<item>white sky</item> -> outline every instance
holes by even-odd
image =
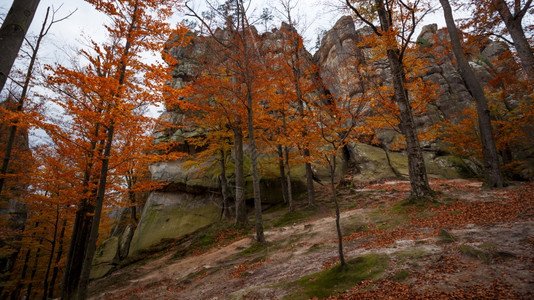
[[[60,59],[64,56],[63,52],[70,47],[78,48],[83,46],[84,39],[80,37],[81,33],[98,41],[104,39],[104,29],[102,25],[106,20],[106,16],[99,13],[89,4],[82,0],[41,0],[29,32],[35,34],[39,31],[48,5],[56,9],[61,8],[56,15],[61,18],[72,11],[77,10],[70,18],[54,26],[50,36],[47,36],[43,51],[39,54],[42,60],[50,62]],[[315,44],[316,37],[321,30],[329,30],[344,13],[334,7],[341,0],[298,0],[296,9],[293,13],[300,21],[299,31],[304,34],[307,46],[310,50]],[[279,26],[280,22],[279,15],[275,10],[279,0],[251,0],[251,5],[259,16],[264,7],[270,8],[275,16],[271,26]],[[14,0],[0,0],[0,16],[4,17]],[[441,12],[427,18],[427,23],[437,23],[443,27]],[[202,10],[204,0],[191,0],[192,6]],[[177,13],[172,21],[178,22],[183,18]],[[264,31],[263,25],[258,25],[258,31]],[[434,0],[435,4],[439,6],[438,0]]]

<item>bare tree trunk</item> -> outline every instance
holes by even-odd
[[[289,212],[291,213],[295,211],[294,205],[293,202],[291,180],[291,174],[290,170],[291,170],[289,163],[289,152],[288,147],[284,147],[284,155],[285,163],[287,171],[286,173],[287,187],[288,196]]]
[[[40,0],[14,0],[12,5],[0,29],[0,91],[2,90],[16,58],[20,48],[24,40],[25,35],[32,21]]]
[[[337,199],[335,184],[336,159],[336,154],[334,154],[329,162],[330,172],[330,180],[331,186],[332,198],[335,204],[336,212],[336,227],[338,238],[338,253],[340,261],[340,264],[342,268],[346,267],[346,264],[343,251],[342,234],[340,224],[340,214],[339,205]]]
[[[406,77],[400,54],[400,50],[395,46],[390,46],[387,50],[387,56],[393,77],[394,95],[396,101],[399,108],[401,125],[402,131],[406,138],[408,159],[411,188],[411,192],[412,196],[419,198],[433,197],[433,192],[429,185],[423,155],[417,135],[417,131],[414,122],[406,86]],[[390,18],[382,0],[376,0],[377,9],[382,31],[387,32],[392,26]]]
[[[458,65],[460,71],[476,103],[479,127],[487,179],[490,187],[503,187],[504,181],[500,168],[499,157],[496,149],[492,131],[489,110],[484,91],[479,81],[471,68],[463,51],[461,43],[453,17],[451,8],[448,0],[439,0],[443,8],[448,31],[451,39],[452,46]]]
[[[114,122],[112,120],[108,128],[107,133],[106,144],[103,155],[99,182],[95,206],[95,211],[88,242],[88,247],[83,262],[78,289],[77,299],[83,300],[87,298],[87,288],[92,262],[96,248],[96,243],[98,235],[98,231],[102,212],[107,180],[109,160],[110,158],[114,132]]]
[[[221,167],[221,173],[220,177],[221,185],[221,191],[223,200],[222,215],[224,215],[228,220],[230,217],[230,213],[228,197],[228,184],[226,174],[226,154],[224,149],[220,149],[221,155],[221,160],[220,158]]]
[[[26,254],[21,274],[16,287],[14,291],[12,292],[11,297],[13,299],[18,299],[20,298],[20,294],[23,288],[23,282],[26,276],[27,271],[30,257],[31,257],[31,248],[29,248],[26,253]],[[4,299],[7,299],[7,295],[5,295],[1,297]]]
[[[57,239],[58,228],[59,224],[59,205],[56,205],[56,219],[54,225],[54,232],[52,241],[50,254],[44,279],[43,290],[43,300],[47,299],[48,286],[49,284],[48,280],[53,259],[54,256]]]
[[[83,260],[87,246],[90,228],[93,221],[93,217],[94,207],[88,203],[88,199],[84,197],[78,205],[78,210],[76,211],[76,215],[71,236],[71,240],[66,263],[63,273],[63,278],[61,288],[61,299],[68,300],[73,299],[77,289],[81,272]],[[88,186],[90,178],[88,173],[91,169],[90,167],[84,179],[84,186]]]
[[[288,204],[288,191],[286,177],[285,167],[284,158],[284,154],[282,145],[278,145],[277,147],[280,178],[280,182],[282,190],[282,195],[284,203]]]
[[[63,248],[65,232],[66,227],[67,223],[67,219],[64,219],[63,222],[61,232],[59,238],[58,252],[56,258],[51,281],[48,293],[48,298],[53,298],[56,279],[59,271],[59,265],[63,252]]]
[[[33,299],[31,294],[32,292],[33,282],[35,275],[37,271],[39,258],[40,258],[41,247],[43,239],[41,237],[39,240],[39,247],[37,247],[36,254],[33,267],[30,278],[26,293],[26,299]]]
[[[253,111],[252,90],[249,82],[247,89],[248,118],[248,124],[249,144],[251,156],[252,166],[253,186],[254,200],[255,214],[255,218],[256,240],[260,243],[264,243],[265,239],[263,229],[262,213],[261,200],[260,190],[259,175],[257,164],[257,154],[255,142],[253,123]]]
[[[520,59],[522,66],[530,80],[534,80],[534,54],[529,42],[525,35],[523,28],[521,24],[523,17],[528,10],[530,3],[525,5],[524,11],[516,11],[513,16],[505,0],[493,0],[493,4],[498,13],[505,25],[513,41],[517,54]]]
[[[89,199],[94,195],[94,191],[89,189],[89,185],[94,179],[91,178],[93,169],[95,154],[96,154],[98,141],[95,139],[91,142],[88,154],[88,161],[82,184],[85,195],[91,194],[81,199],[77,209],[66,263],[63,274],[61,289],[61,299],[68,300],[74,298],[78,285],[82,267],[83,260],[87,246],[89,233],[93,219],[94,206],[89,203]],[[94,138],[99,137],[101,125],[97,122],[93,135]]]
[[[313,172],[312,167],[310,162],[306,162],[305,165],[306,177],[307,189],[308,201],[308,205],[312,206],[316,206],[315,199],[314,185],[313,178]],[[310,156],[310,152],[308,148],[304,148],[304,156],[306,160],[308,160]]]
[[[245,200],[245,186],[243,164],[244,160],[243,155],[243,136],[240,128],[234,128],[235,170],[235,186],[236,190],[235,195],[236,217],[236,225],[245,225],[247,222]]]

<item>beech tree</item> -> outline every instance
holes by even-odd
[[[267,77],[263,75],[266,69],[263,65],[256,40],[255,31],[249,23],[243,0],[226,1],[222,8],[222,14],[226,32],[218,36],[205,20],[186,4],[191,14],[201,22],[214,40],[220,47],[221,51],[227,55],[223,62],[224,68],[227,72],[233,86],[231,92],[233,96],[246,110],[246,119],[249,147],[249,154],[251,159],[252,169],[255,216],[256,241],[261,243],[265,242],[263,228],[259,173],[258,166],[258,151],[256,147],[256,135],[254,124],[256,119],[255,115],[260,100],[259,93]],[[237,174],[238,157],[242,151],[242,135],[239,128],[233,138],[236,145],[236,181],[238,181]],[[236,183],[236,199],[237,197],[237,187]]]
[[[355,1],[345,0],[346,4],[359,20],[371,27],[376,38],[383,39],[387,54],[387,60],[391,69],[394,91],[394,98],[399,109],[401,130],[406,140],[411,188],[412,196],[419,198],[430,198],[434,194],[429,185],[423,157],[414,121],[406,84],[404,61],[406,51],[419,20],[417,15],[422,3],[416,0],[412,5],[401,0],[389,1],[378,0],[368,1]],[[372,21],[379,19],[380,27],[375,26]],[[366,10],[362,9],[362,5],[367,5]]]
[[[62,297],[84,299],[86,295],[86,288],[97,239],[104,200],[107,194],[109,171],[114,165],[112,160],[118,145],[116,138],[132,124],[131,119],[143,118],[141,108],[147,105],[161,103],[165,98],[164,92],[168,71],[161,62],[148,62],[142,59],[142,53],[153,53],[163,50],[163,44],[171,31],[165,20],[172,15],[172,10],[177,1],[118,1],[93,1],[89,2],[110,17],[111,23],[106,27],[109,40],[104,43],[92,42],[93,49],[80,50],[80,55],[90,63],[80,68],[67,68],[59,65],[53,68],[54,73],[48,81],[57,88],[66,101],[58,101],[71,117],[66,121],[71,123],[72,134],[56,134],[57,139],[62,139],[86,153],[87,163],[84,167],[82,185],[84,189],[80,201],[64,277]],[[65,132],[65,128],[57,126],[48,131]],[[94,207],[94,214],[91,221],[91,207]],[[55,127],[43,123],[43,127]]]
[[[451,8],[448,0],[440,0],[443,10],[452,46],[460,72],[476,102],[480,134],[481,141],[487,179],[490,187],[502,187],[505,183],[501,172],[498,154],[496,149],[492,131],[488,103],[479,80],[477,79],[466,58],[462,48],[461,42],[453,17]]]
[[[2,90],[5,84],[18,53],[23,43],[26,34],[36,12],[40,0],[14,0],[14,1],[0,29],[0,91]]]

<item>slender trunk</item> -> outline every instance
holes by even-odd
[[[306,159],[305,167],[306,175],[307,191],[308,199],[308,205],[312,206],[316,206],[315,199],[314,185],[313,178],[313,172],[312,167],[310,162],[308,162],[308,161],[310,157],[310,152],[308,148],[305,148],[303,151],[305,159]]]
[[[253,111],[252,90],[249,83],[248,86],[247,96],[248,112],[248,122],[249,144],[251,156],[252,169],[253,183],[254,205],[255,209],[255,220],[256,238],[257,242],[264,243],[265,239],[263,229],[262,213],[261,200],[260,190],[259,175],[257,164],[257,154],[255,142],[253,123]]]
[[[12,294],[11,295],[11,299],[18,299],[20,298],[20,294],[23,288],[23,282],[25,279],[28,268],[29,260],[31,256],[31,248],[27,250],[22,270],[21,274],[16,287]],[[4,299],[7,299],[7,295],[5,295],[1,297]]]
[[[452,48],[456,58],[460,72],[468,87],[470,92],[475,100],[477,109],[480,134],[482,146],[486,174],[488,181],[489,187],[503,187],[504,181],[501,171],[498,154],[496,149],[491,126],[490,113],[484,91],[479,81],[471,68],[463,51],[452,13],[452,11],[448,0],[440,0],[443,9],[448,31],[451,39]]]
[[[221,148],[220,153],[221,151],[221,157],[220,161],[221,167],[221,173],[220,177],[221,185],[222,200],[223,200],[222,214],[228,219],[230,218],[230,213],[228,197],[228,184],[226,174],[226,157],[225,150]]]
[[[394,96],[399,108],[401,128],[406,140],[409,169],[409,173],[411,188],[411,195],[418,198],[427,198],[433,196],[433,192],[428,183],[428,179],[421,148],[419,142],[406,87],[406,78],[403,64],[400,56],[400,52],[396,45],[389,45],[387,52],[387,57],[392,73],[394,89]],[[376,1],[377,5],[377,12],[380,20],[381,28],[386,33],[392,26],[389,15],[384,6],[383,1]]]
[[[331,186],[332,198],[335,204],[336,214],[336,227],[338,238],[338,251],[340,262],[342,268],[346,266],[343,250],[342,238],[342,234],[340,224],[340,214],[339,205],[337,199],[335,184],[336,159],[336,154],[333,154],[329,165],[330,167],[330,180]]]
[[[26,73],[25,80],[17,108],[15,109],[18,113],[22,112],[24,105],[24,101],[27,95],[30,83],[32,77],[33,69],[41,42],[44,36],[50,8],[48,8],[41,30],[31,56],[29,65]],[[2,191],[5,183],[5,176],[7,173],[9,164],[18,126],[16,123],[10,127],[8,139],[1,168],[0,169],[0,195]],[[28,3],[26,7],[29,8],[34,5],[32,16],[29,21],[30,23],[39,1],[25,1],[34,3]],[[0,52],[2,57],[5,52]],[[5,46],[0,46],[1,50]],[[21,2],[16,0],[14,6],[17,2]],[[1,57],[0,60],[4,60]],[[1,38],[0,39],[3,42]]]
[[[506,27],[512,39],[519,58],[521,62],[522,66],[530,80],[534,80],[534,56],[532,48],[525,34],[521,24],[524,14],[513,16],[505,0],[493,0],[493,4]]]
[[[36,10],[40,1],[38,0],[15,0],[12,5],[0,29],[0,91],[2,90],[21,46],[24,40],[25,35],[33,19]]]
[[[31,258],[31,248],[27,250],[21,274],[18,280],[15,290],[11,295],[11,299],[18,299],[20,298],[20,294],[23,288],[23,284],[25,279],[28,267],[30,256]],[[32,233],[32,237],[31,239],[33,240],[36,234],[36,230]],[[40,222],[35,222],[35,228],[39,227]],[[1,298],[4,299],[8,297],[5,295]]]
[[[135,194],[133,191],[129,190],[128,191],[128,196],[130,204],[131,205],[130,210],[132,220],[137,224],[138,221],[136,213],[136,203]]]
[[[90,196],[86,196],[81,199],[77,209],[66,263],[63,275],[61,287],[61,299],[66,300],[72,299],[76,293],[80,277],[83,259],[87,246],[89,232],[93,219],[92,215],[94,208],[88,201],[90,197],[94,194],[89,188],[90,183],[93,179],[91,178],[95,154],[99,143],[96,139],[100,132],[100,124],[96,123],[93,135],[95,139],[91,142],[88,154],[88,161],[82,184],[84,195],[90,194]]]
[[[277,147],[278,157],[279,166],[280,178],[280,182],[282,190],[282,195],[284,203],[288,204],[288,191],[286,179],[285,165],[284,162],[284,155],[282,145],[278,145]]]
[[[304,119],[304,98],[302,90],[300,84],[302,75],[300,57],[299,46],[300,42],[297,35],[293,35],[293,40],[292,38],[293,45],[292,49],[293,51],[291,65],[292,63],[293,83],[294,87],[297,98],[298,110],[299,115]],[[313,179],[313,172],[310,160],[310,150],[306,145],[303,150],[303,155],[306,161],[305,166],[307,188],[308,202],[308,206],[315,206],[315,195]],[[302,133],[303,138],[307,136],[306,129]]]
[[[61,232],[59,238],[58,252],[56,258],[51,281],[48,293],[48,298],[53,298],[56,279],[59,271],[59,265],[63,252],[63,248],[65,232],[66,227],[67,223],[67,219],[64,219],[63,222]]]
[[[258,156],[255,142],[253,96],[252,93],[252,83],[254,75],[250,65],[251,59],[249,45],[247,38],[247,34],[245,30],[247,24],[245,20],[245,11],[242,0],[238,0],[239,10],[241,11],[240,18],[240,25],[242,29],[241,36],[244,64],[243,76],[246,87],[247,119],[250,152],[252,168],[254,202],[255,214],[255,219],[256,241],[263,244],[265,240],[263,229],[262,213],[259,174],[257,163],[257,156]]]
[[[84,198],[79,205],[76,215],[73,227],[70,244],[65,267],[63,274],[63,278],[61,288],[61,299],[67,300],[69,299],[73,299],[79,282],[83,260],[87,246],[90,228],[94,219],[92,215],[94,207],[88,203],[87,199]],[[86,183],[88,186],[89,182]]]
[[[245,188],[244,173],[243,164],[244,160],[243,155],[243,136],[242,132],[240,128],[235,128],[234,131],[235,167],[235,190],[236,188],[235,196],[236,218],[235,225],[245,225],[247,222],[245,200]]]
[[[47,300],[48,284],[49,284],[48,280],[53,259],[56,245],[57,236],[59,223],[59,205],[56,205],[56,219],[54,225],[54,232],[52,241],[50,254],[44,279],[43,290],[43,300]]]
[[[398,171],[392,164],[390,158],[389,151],[386,145],[382,144],[382,149],[384,150],[386,157],[388,165],[394,174],[397,178],[402,179],[402,176]]]
[[[33,283],[34,278],[37,271],[39,258],[40,258],[41,247],[43,239],[41,237],[39,240],[39,247],[37,247],[35,259],[29,282],[26,293],[26,299],[33,299],[31,296],[32,291]]]
[[[112,120],[107,132],[106,144],[103,155],[99,182],[95,206],[95,210],[88,242],[88,247],[83,261],[82,270],[78,287],[78,292],[77,299],[85,300],[87,296],[87,288],[92,262],[96,248],[96,243],[98,235],[98,231],[102,212],[107,180],[109,162],[113,140],[114,130],[114,121]]]
[[[284,148],[284,158],[287,171],[286,174],[287,188],[288,196],[289,212],[291,213],[295,211],[292,194],[291,178],[291,174],[290,170],[291,170],[289,163],[289,151],[287,146],[285,147]]]

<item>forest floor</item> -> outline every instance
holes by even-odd
[[[402,299],[534,299],[534,183],[517,183],[504,189],[492,190],[483,189],[481,182],[473,180],[431,180],[431,187],[438,192],[438,202],[425,205],[407,205],[405,200],[409,194],[410,186],[407,181],[385,181],[369,184],[352,183],[338,188],[342,213],[341,218],[344,252],[348,264],[347,268],[339,268],[338,247],[333,206],[329,190],[325,187],[318,190],[317,208],[306,207],[304,198],[297,202],[297,213],[288,214],[283,206],[267,210],[264,215],[266,245],[254,243],[252,230],[236,229],[225,223],[218,224],[181,239],[165,241],[127,263],[112,274],[91,283],[90,290],[93,299],[301,299],[316,298],[343,299],[386,299],[393,297]]]

